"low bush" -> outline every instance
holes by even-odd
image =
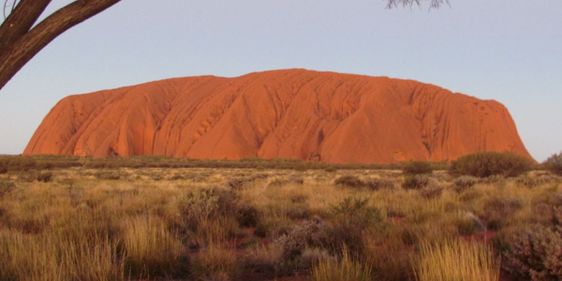
[[[300,185],[304,184],[304,179],[301,177],[294,176],[290,176],[286,178],[281,178],[273,179],[273,180],[269,182],[268,187],[280,187],[288,185]]]
[[[342,176],[336,179],[335,181],[335,185],[338,186],[342,187],[359,188],[365,187],[365,182],[364,182],[356,176],[346,175],[347,176]]]
[[[456,178],[453,183],[453,187],[456,192],[460,193],[472,187],[478,183],[478,178],[471,176],[463,176]]]
[[[114,171],[109,170],[105,171],[99,171],[95,173],[95,177],[98,179],[103,180],[117,180],[121,179],[121,173],[120,175],[119,171]]]
[[[553,173],[562,176],[562,151],[561,153],[552,155],[552,156],[547,159],[543,164],[544,167]]]
[[[8,173],[8,168],[6,166],[0,165],[0,174],[4,174]]]
[[[225,190],[217,188],[208,188],[187,193],[185,197],[181,199],[180,208],[185,220],[185,226],[192,231],[196,231],[200,225],[227,215],[235,214],[238,207],[235,194],[229,190]]]
[[[429,186],[431,182],[431,178],[427,176],[423,175],[409,175],[411,176],[406,176],[403,183],[402,182],[402,187],[405,189],[412,189],[419,190]]]
[[[537,187],[541,185],[552,183],[556,181],[556,177],[554,176],[543,175],[541,176],[532,176],[524,175],[522,176],[521,176],[516,179],[516,183],[521,186],[532,188]]]
[[[536,226],[525,230],[513,236],[511,240],[507,242],[507,251],[504,252],[502,266],[504,270],[520,280],[545,281],[553,281],[562,280],[562,227],[550,227],[539,225]]]
[[[519,155],[509,153],[487,152],[465,155],[452,163],[449,172],[454,175],[468,175],[483,178],[498,175],[508,177],[514,177],[522,174],[530,170],[533,164],[529,159]]]
[[[0,197],[1,197],[10,192],[15,188],[15,184],[11,181],[8,181],[0,180]]]
[[[440,186],[436,184],[433,184],[419,190],[420,195],[425,198],[427,199],[431,199],[436,198],[441,196],[443,192],[443,187]]]
[[[420,252],[419,257],[415,260],[414,265],[415,274],[418,281],[449,281],[453,280],[474,281],[495,281],[499,280],[500,270],[500,264],[494,255],[493,250],[487,246],[483,245],[478,242],[469,242],[461,240],[452,240],[441,242],[436,244],[424,243],[420,246]]]
[[[384,179],[376,178],[378,179],[371,179],[365,182],[366,188],[367,186],[370,190],[389,189],[394,189],[395,187],[395,185],[393,181],[392,180]]]
[[[487,227],[493,230],[497,230],[504,226],[506,222],[510,221],[513,215],[519,210],[523,207],[523,203],[518,199],[513,198],[497,197],[491,197],[483,201],[482,209],[478,213],[480,218],[482,218],[486,223]]]
[[[37,181],[46,183],[51,181],[53,177],[53,174],[50,172],[42,172],[38,174],[36,180],[37,178]]]
[[[258,225],[259,221],[259,214],[258,210],[254,207],[250,206],[244,206],[246,207],[242,207],[237,210],[237,219],[240,226],[245,227],[255,227]]]
[[[421,161],[412,161],[414,162],[409,162],[404,166],[402,170],[403,174],[408,175],[419,175],[430,174],[433,172],[433,168],[431,164],[429,162]]]
[[[315,219],[305,221],[295,226],[286,234],[278,238],[274,243],[281,248],[283,261],[290,263],[296,261],[300,258],[307,247],[319,247],[326,246],[326,241],[328,241],[328,236],[329,226],[322,220],[318,218],[313,218]]]
[[[381,227],[383,222],[383,216],[379,209],[369,206],[369,199],[347,197],[338,204],[332,207],[333,222],[329,230],[328,242],[329,246],[328,248],[336,254],[345,248],[354,255],[364,255],[365,246],[363,236],[368,229]]]

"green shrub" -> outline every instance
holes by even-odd
[[[513,239],[507,242],[508,248],[504,254],[502,265],[504,269],[519,280],[546,281],[553,281],[562,280],[562,227],[555,228],[538,225],[513,236]]]
[[[561,153],[552,155],[552,156],[547,159],[543,164],[543,166],[553,173],[562,176],[562,151]]]
[[[422,189],[428,186],[431,182],[431,178],[427,176],[423,175],[409,175],[411,176],[406,176],[402,186],[405,189],[413,189],[417,190]]]
[[[454,175],[468,175],[483,178],[498,175],[508,177],[514,177],[522,174],[530,170],[533,164],[530,160],[522,156],[509,153],[486,152],[468,155],[460,158],[453,162],[450,168],[450,173]]]
[[[431,164],[429,162],[421,161],[414,161],[406,164],[402,170],[402,172],[406,175],[415,175],[430,174],[433,172],[433,168]]]

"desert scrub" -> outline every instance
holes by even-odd
[[[432,199],[437,198],[441,196],[443,192],[443,187],[437,184],[432,184],[430,185],[425,187],[419,190],[418,190],[420,195],[425,198],[428,199]]]
[[[513,177],[518,176],[530,170],[533,164],[529,159],[519,155],[509,153],[487,152],[465,155],[452,163],[449,172],[453,175],[468,175],[483,178],[498,175],[508,177]]]
[[[550,227],[541,225],[537,225],[516,234],[507,241],[507,249],[503,255],[503,269],[508,272],[519,280],[546,281],[553,281],[562,280],[562,227],[558,226]]]
[[[168,230],[164,224],[158,219],[148,216],[141,216],[128,219],[123,224],[123,242],[126,254],[126,270],[128,274],[139,277],[147,277],[171,275],[176,270],[180,267],[179,260],[182,250],[182,243],[176,235]]]
[[[562,176],[562,151],[561,153],[552,155],[552,156],[547,159],[543,164],[544,167],[553,173],[557,175]]]
[[[364,234],[370,229],[375,229],[383,227],[383,218],[382,213],[379,209],[369,205],[369,199],[365,198],[358,198],[348,197],[343,199],[340,203],[331,207],[332,219],[332,224],[329,230],[329,249],[337,253],[343,251],[342,247],[354,255],[362,255],[365,249],[364,238]]]
[[[186,194],[184,198],[181,199],[180,206],[181,212],[185,219],[186,226],[189,230],[194,231],[202,224],[221,216],[225,216],[229,214],[236,213],[237,207],[237,200],[235,195],[233,192],[217,188],[208,188],[206,189],[192,191]]]
[[[371,267],[352,258],[351,254],[344,250],[340,259],[326,259],[321,261],[314,266],[312,270],[312,281],[370,281],[374,280],[375,275]]]
[[[296,225],[284,235],[281,236],[273,243],[281,249],[282,255],[281,254],[282,260],[286,263],[293,263],[299,259],[307,247],[321,247],[327,245],[328,237],[329,225],[319,218],[314,218],[314,219],[306,221]]]
[[[429,162],[421,161],[412,161],[414,162],[409,162],[405,164],[402,170],[403,174],[408,175],[417,175],[430,174],[433,172],[433,168],[431,164]]]
[[[257,245],[256,247],[249,249],[247,254],[243,258],[241,262],[242,264],[243,271],[242,275],[249,275],[254,277],[259,276],[259,278],[246,278],[244,279],[259,280],[269,280],[279,276],[283,273],[281,269],[283,268],[283,253],[284,249],[278,243],[272,243],[268,245]],[[245,278],[239,278],[242,280]]]
[[[118,180],[122,178],[122,176],[120,172],[116,170],[106,170],[104,171],[98,171],[95,173],[95,177],[98,179],[103,180]]]
[[[478,178],[471,176],[463,176],[456,178],[453,183],[453,187],[456,192],[461,193],[469,189],[478,183]]]
[[[414,268],[416,280],[423,281],[498,281],[500,273],[500,264],[490,247],[474,242],[470,242],[462,240],[448,240],[443,242],[433,243],[422,243],[419,250],[419,255],[414,262]]]
[[[365,182],[358,178],[358,177],[351,175],[346,175],[337,178],[334,183],[336,186],[343,187],[356,188],[360,188],[365,187]]]
[[[192,273],[197,280],[232,280],[237,276],[238,260],[233,250],[227,248],[222,245],[216,244],[211,244],[207,249],[203,251],[193,260]]]
[[[53,177],[53,174],[50,172],[40,172],[37,176],[37,181],[46,183],[52,181]]]
[[[0,180],[0,198],[15,189],[15,185],[12,181],[4,180]]]
[[[236,217],[238,222],[241,227],[256,227],[259,223],[260,216],[259,212],[255,207],[251,206],[242,206],[237,210]]]
[[[482,220],[486,223],[487,227],[493,230],[497,230],[504,226],[513,216],[516,212],[523,208],[523,202],[518,198],[511,198],[496,196],[483,199],[481,209],[476,212]]]
[[[269,182],[268,187],[280,187],[288,185],[300,185],[304,184],[304,180],[302,177],[294,176],[290,176],[286,178],[281,178],[273,179],[273,180]]]
[[[402,187],[405,189],[414,189],[418,190],[427,187],[432,183],[432,179],[428,176],[422,175],[409,175],[411,176],[406,176],[403,183],[402,182]]]
[[[372,190],[389,189],[394,189],[395,185],[393,181],[388,179],[376,178],[372,179],[370,179],[366,181],[365,180],[365,185],[368,189]]]

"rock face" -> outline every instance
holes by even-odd
[[[53,108],[39,127],[25,150],[24,155],[52,154],[102,157],[111,156],[154,155],[200,159],[289,158],[336,163],[388,163],[412,160],[442,161],[455,159],[465,154],[482,151],[509,151],[531,158],[521,141],[508,110],[497,101],[485,101],[415,81],[294,69],[254,73],[234,78],[207,76],[170,79],[122,88],[66,97]]]

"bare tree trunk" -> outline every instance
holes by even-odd
[[[52,0],[21,0],[9,16],[0,27],[0,89],[2,89],[13,76],[30,60],[42,49],[54,39],[72,27],[116,4],[119,0],[77,0],[58,10],[33,27],[33,25]]]

